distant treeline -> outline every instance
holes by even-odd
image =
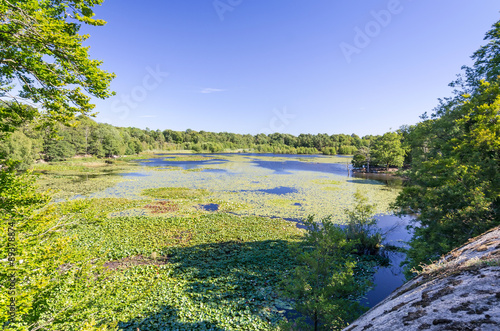
[[[27,124],[19,129],[0,143],[0,153],[10,159],[20,161],[19,168],[24,170],[37,160],[54,161],[64,160],[79,155],[89,155],[99,157],[110,157],[118,155],[133,155],[145,151],[152,151],[191,150],[195,152],[209,152],[214,153],[235,150],[242,150],[265,153],[288,154],[299,154],[352,155],[364,147],[369,146],[378,137],[372,136],[366,136],[362,138],[356,135],[336,134],[332,135],[324,134],[301,134],[297,136],[279,133],[254,135],[223,132],[218,133],[202,131],[197,132],[189,129],[185,131],[139,129],[130,127],[116,127],[108,124],[98,123],[87,117],[81,115],[71,127],[61,125],[56,128],[56,135],[49,129],[43,130],[35,129],[33,124]]]

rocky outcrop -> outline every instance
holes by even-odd
[[[389,331],[406,330],[500,330],[500,226],[470,240],[463,246],[454,250],[437,262],[427,267],[423,273],[396,290],[384,300],[370,310],[343,331],[380,330]]]

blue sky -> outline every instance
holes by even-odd
[[[91,57],[104,61],[103,68],[118,75],[111,85],[117,95],[107,100],[96,100],[97,121],[122,126],[156,129],[221,131],[256,134],[261,132],[349,134],[380,134],[403,125],[417,123],[422,113],[431,111],[437,104],[437,98],[449,96],[452,92],[448,85],[460,71],[462,65],[471,63],[470,56],[482,44],[484,35],[499,18],[500,4],[497,0],[466,1],[450,0],[367,0],[363,1],[301,0],[195,0],[146,0],[142,1],[106,0],[102,6],[96,8],[96,17],[108,21],[106,27],[83,27],[82,32],[92,34],[86,44],[91,46]]]

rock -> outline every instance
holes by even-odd
[[[452,251],[437,262],[427,267],[424,272],[396,290],[385,299],[355,321],[343,331],[380,330],[483,330],[500,330],[500,227],[497,227],[475,238],[470,239],[468,243]]]

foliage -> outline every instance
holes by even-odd
[[[490,42],[473,55],[476,60],[474,68],[466,68],[465,75],[451,85],[456,87],[455,96],[441,101],[431,119],[424,116],[424,121],[409,130],[409,138],[412,150],[412,169],[408,173],[412,185],[405,188],[396,201],[395,207],[404,212],[418,213],[418,223],[414,227],[414,234],[406,263],[408,268],[407,275],[411,277],[413,268],[418,271],[422,263],[427,263],[463,243],[500,223],[500,88],[496,74],[498,70],[498,62],[489,62],[499,57],[498,45],[500,36],[500,24],[496,23],[487,36]]]
[[[381,233],[377,231],[377,221],[374,217],[375,209],[376,209],[374,204],[369,204],[366,196],[359,191],[354,194],[355,198],[355,206],[350,210],[346,210],[348,222],[344,231],[348,240],[354,242],[356,254],[363,255],[373,255],[378,252],[382,244],[383,238]]]
[[[17,129],[12,126],[12,132],[16,132],[16,139],[10,141],[0,141],[0,151],[5,150],[4,158],[16,158],[14,150],[19,150],[30,144],[33,146],[30,157],[23,161],[23,170],[32,165],[35,160],[42,159],[46,161],[62,161],[77,156],[94,156],[98,158],[128,155],[135,155],[144,151],[189,150],[199,153],[204,152],[214,153],[236,149],[264,153],[287,154],[315,154],[322,153],[326,155],[343,154],[354,154],[360,146],[362,152],[367,144],[367,139],[374,140],[371,136],[361,138],[344,135],[301,135],[297,137],[290,135],[273,134],[274,139],[262,139],[266,135],[261,134],[254,136],[223,133],[215,133],[200,131],[179,132],[168,130],[163,131],[155,130],[117,127],[107,124],[97,123],[85,115],[80,115],[68,122],[68,126],[52,122],[52,128],[58,133],[55,135],[49,130],[38,130],[37,125],[43,121],[37,120],[28,125],[21,126],[18,122]],[[22,135],[26,136],[22,142],[18,139]]]
[[[0,322],[6,330],[24,330],[40,328],[49,329],[57,329],[57,324],[73,315],[75,310],[79,309],[81,302],[69,298],[81,292],[84,287],[93,287],[97,265],[88,264],[78,251],[69,249],[72,238],[61,234],[72,224],[83,222],[94,222],[99,218],[98,213],[89,211],[86,204],[74,203],[62,212],[53,205],[48,205],[51,198],[47,193],[38,193],[35,184],[35,177],[29,173],[18,175],[14,171],[4,167],[0,173],[1,249],[0,264],[0,284],[2,288],[0,296]],[[15,301],[17,310],[13,321],[7,323],[10,299],[7,295],[13,276],[15,277]],[[15,236],[15,241],[7,245],[7,227]],[[7,255],[9,251],[14,253],[15,262],[11,266],[7,261]],[[64,301],[61,295],[67,296]]]
[[[101,4],[103,0],[71,0],[53,1],[15,0],[0,3],[0,91],[1,95],[15,101],[5,104],[0,114],[0,120],[3,126],[1,132],[11,132],[23,122],[34,118],[33,109],[28,109],[18,103],[19,99],[30,100],[42,107],[44,111],[39,111],[45,124],[69,123],[77,113],[88,114],[93,108],[89,94],[99,98],[105,98],[111,95],[108,89],[114,75],[99,68],[101,62],[89,58],[88,47],[81,45],[89,36],[78,34],[82,23],[101,27],[106,23],[102,20],[94,19],[93,6]],[[12,94],[17,81],[19,94]]]
[[[58,138],[48,139],[45,142],[44,149],[45,159],[48,161],[62,161],[75,155],[76,151],[75,145],[70,142],[73,140],[71,135],[66,131],[59,132],[60,136]]]
[[[402,147],[400,134],[393,132],[387,132],[382,136],[375,140],[370,153],[374,159],[374,163],[376,164],[385,166],[387,170],[391,166],[399,167],[403,166],[405,151]]]
[[[15,163],[16,169],[21,170],[27,170],[34,162],[37,157],[35,142],[27,137],[22,131],[16,131],[10,135],[3,140],[0,146],[0,155]]]
[[[351,162],[354,168],[361,168],[367,164],[367,159],[363,154],[359,153],[358,153],[353,156],[353,160]]]
[[[370,170],[370,162],[372,161],[371,148],[371,140],[372,139],[368,140],[368,144],[364,146],[361,146],[356,153],[355,153],[352,161],[353,167],[357,168],[361,168],[365,166],[366,164],[366,171],[369,172]]]
[[[312,320],[312,326],[302,322],[301,329],[326,330],[341,330],[351,321],[358,317],[364,310],[357,300],[363,295],[369,286],[369,282],[355,277],[356,262],[352,254],[354,247],[354,242],[348,240],[341,228],[331,222],[330,218],[325,218],[316,223],[311,215],[304,223],[308,230],[304,239],[304,243],[301,247],[303,251],[297,258],[299,265],[295,269],[291,280],[286,280],[286,290],[289,296],[295,300],[295,309]]]

